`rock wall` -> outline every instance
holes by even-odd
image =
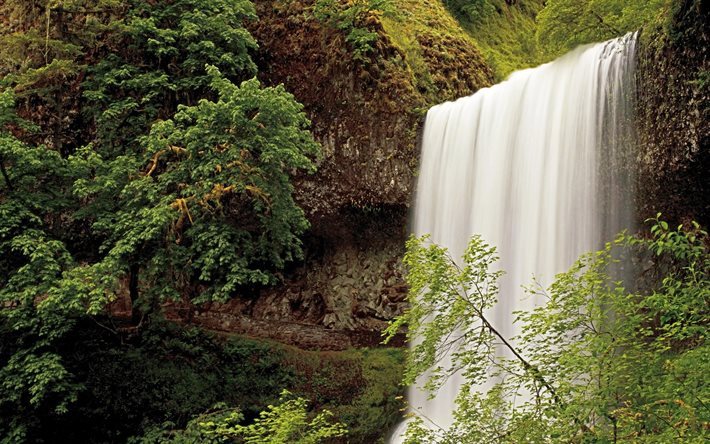
[[[332,215],[350,207],[366,209],[389,205],[407,206],[410,200],[414,173],[417,163],[416,139],[418,125],[426,109],[435,103],[467,95],[493,82],[493,75],[473,41],[467,37],[439,1],[430,2],[425,8],[409,0],[397,0],[392,3],[399,10],[386,19],[381,12],[373,11],[358,26],[379,36],[364,60],[355,58],[352,45],[346,41],[346,32],[316,19],[311,11],[316,0],[256,0],[258,19],[251,30],[261,46],[256,58],[260,71],[260,79],[267,84],[284,84],[304,106],[313,124],[313,132],[323,147],[324,157],[315,176],[300,177],[297,185],[299,202],[317,226],[320,217]],[[416,32],[414,42],[402,40],[402,34]]]
[[[670,20],[661,27],[643,31],[640,44],[638,73],[639,171],[638,179],[640,220],[655,216],[657,212],[664,212],[664,219],[679,223],[693,218],[707,227],[710,223],[710,74],[708,56],[710,45],[710,3],[700,0],[676,1],[677,6]]]
[[[283,273],[283,284],[240,296],[225,304],[212,304],[201,307],[170,305],[168,312],[173,318],[202,325],[215,330],[269,338],[309,349],[338,350],[354,346],[373,346],[380,343],[382,329],[405,307],[406,287],[403,280],[401,260],[407,235],[407,216],[412,195],[418,156],[417,137],[425,109],[436,103],[467,95],[493,82],[493,75],[472,39],[465,34],[439,1],[396,0],[397,13],[387,16],[372,11],[359,25],[377,33],[378,37],[365,61],[356,59],[343,31],[317,20],[311,11],[315,0],[255,0],[259,19],[251,29],[261,46],[254,60],[258,61],[261,81],[270,85],[282,83],[303,104],[324,152],[317,174],[296,178],[297,199],[309,217],[312,227],[305,239],[306,259]]]
[[[236,297],[227,303],[212,303],[198,307],[181,304],[167,306],[170,318],[198,324],[213,330],[271,339],[308,349],[327,350],[341,350],[353,347],[377,346],[381,341],[381,332],[390,320],[404,309],[407,289],[403,282],[401,260],[404,250],[406,231],[402,222],[405,218],[400,206],[365,211],[351,210],[320,222],[306,240],[307,259],[285,273],[283,285],[263,289],[255,294]],[[404,344],[404,337],[398,337],[391,345]]]

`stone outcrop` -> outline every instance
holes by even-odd
[[[705,226],[710,225],[710,106],[710,63],[708,59],[710,44],[710,4],[700,0],[680,1],[671,22],[663,29],[644,30],[641,40],[638,71],[639,172],[638,177],[640,220],[651,217],[662,211],[665,219],[679,223],[693,218]]]
[[[165,307],[169,318],[176,320],[197,324],[212,330],[270,339],[307,349],[328,350],[341,350],[353,347],[378,346],[382,340],[381,332],[390,320],[404,309],[407,289],[403,282],[401,261],[405,240],[404,213],[397,207],[373,210],[369,213],[360,211],[339,215],[314,227],[306,241],[308,256],[304,262],[285,273],[282,285],[261,290],[255,294],[236,297],[226,303],[210,303],[198,307],[186,304],[170,304]],[[391,345],[403,345],[404,337],[397,337]]]
[[[379,35],[368,60],[356,60],[343,32],[315,19],[311,11],[314,0],[256,0],[260,20],[251,27],[261,46],[256,58],[260,68],[260,81],[270,85],[283,83],[305,107],[324,152],[317,174],[296,178],[297,200],[305,210],[313,226],[304,240],[306,259],[284,271],[282,285],[248,292],[227,303],[198,307],[173,305],[167,311],[176,319],[202,325],[214,330],[268,338],[310,349],[339,350],[354,346],[374,346],[380,343],[380,330],[405,307],[406,290],[401,259],[407,234],[407,217],[412,196],[417,160],[417,135],[426,110],[430,105],[470,94],[493,82],[493,74],[476,47],[438,1],[398,0],[399,19],[372,13],[365,25]],[[663,211],[670,221],[694,218],[708,225],[709,168],[708,163],[708,11],[704,1],[687,1],[676,13],[670,30],[645,30],[640,45],[638,75],[638,121],[640,145],[638,155],[639,220]]]

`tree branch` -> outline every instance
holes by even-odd
[[[14,191],[14,187],[10,179],[4,164],[4,159],[0,154],[0,171],[6,183],[7,187],[9,191]]]
[[[599,22],[602,25],[612,32],[616,35],[622,35],[623,33],[619,30],[605,22],[603,17],[599,14],[593,10],[590,10],[590,12]]]

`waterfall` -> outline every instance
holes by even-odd
[[[432,241],[448,248],[453,258],[460,258],[472,234],[481,234],[485,241],[497,247],[500,256],[499,267],[506,272],[500,284],[499,302],[487,317],[507,338],[519,333],[513,325],[513,311],[532,309],[532,303],[520,286],[533,283],[533,277],[544,286],[549,285],[556,274],[565,270],[583,253],[597,249],[622,228],[631,226],[633,215],[631,146],[635,139],[633,128],[634,80],[636,34],[630,34],[618,39],[579,48],[551,63],[514,73],[506,81],[468,97],[433,107],[427,114],[422,143],[421,164],[413,216],[413,232],[417,235],[430,234]],[[416,386],[409,389],[408,401],[412,409],[440,427],[451,425],[454,401],[461,383],[455,375],[431,398]]]

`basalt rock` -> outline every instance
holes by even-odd
[[[638,177],[640,220],[651,217],[662,211],[666,220],[678,223],[693,219],[708,227],[710,223],[710,96],[710,65],[708,58],[710,43],[710,15],[708,1],[683,1],[666,29],[643,31],[639,53],[638,77],[639,167]]]

